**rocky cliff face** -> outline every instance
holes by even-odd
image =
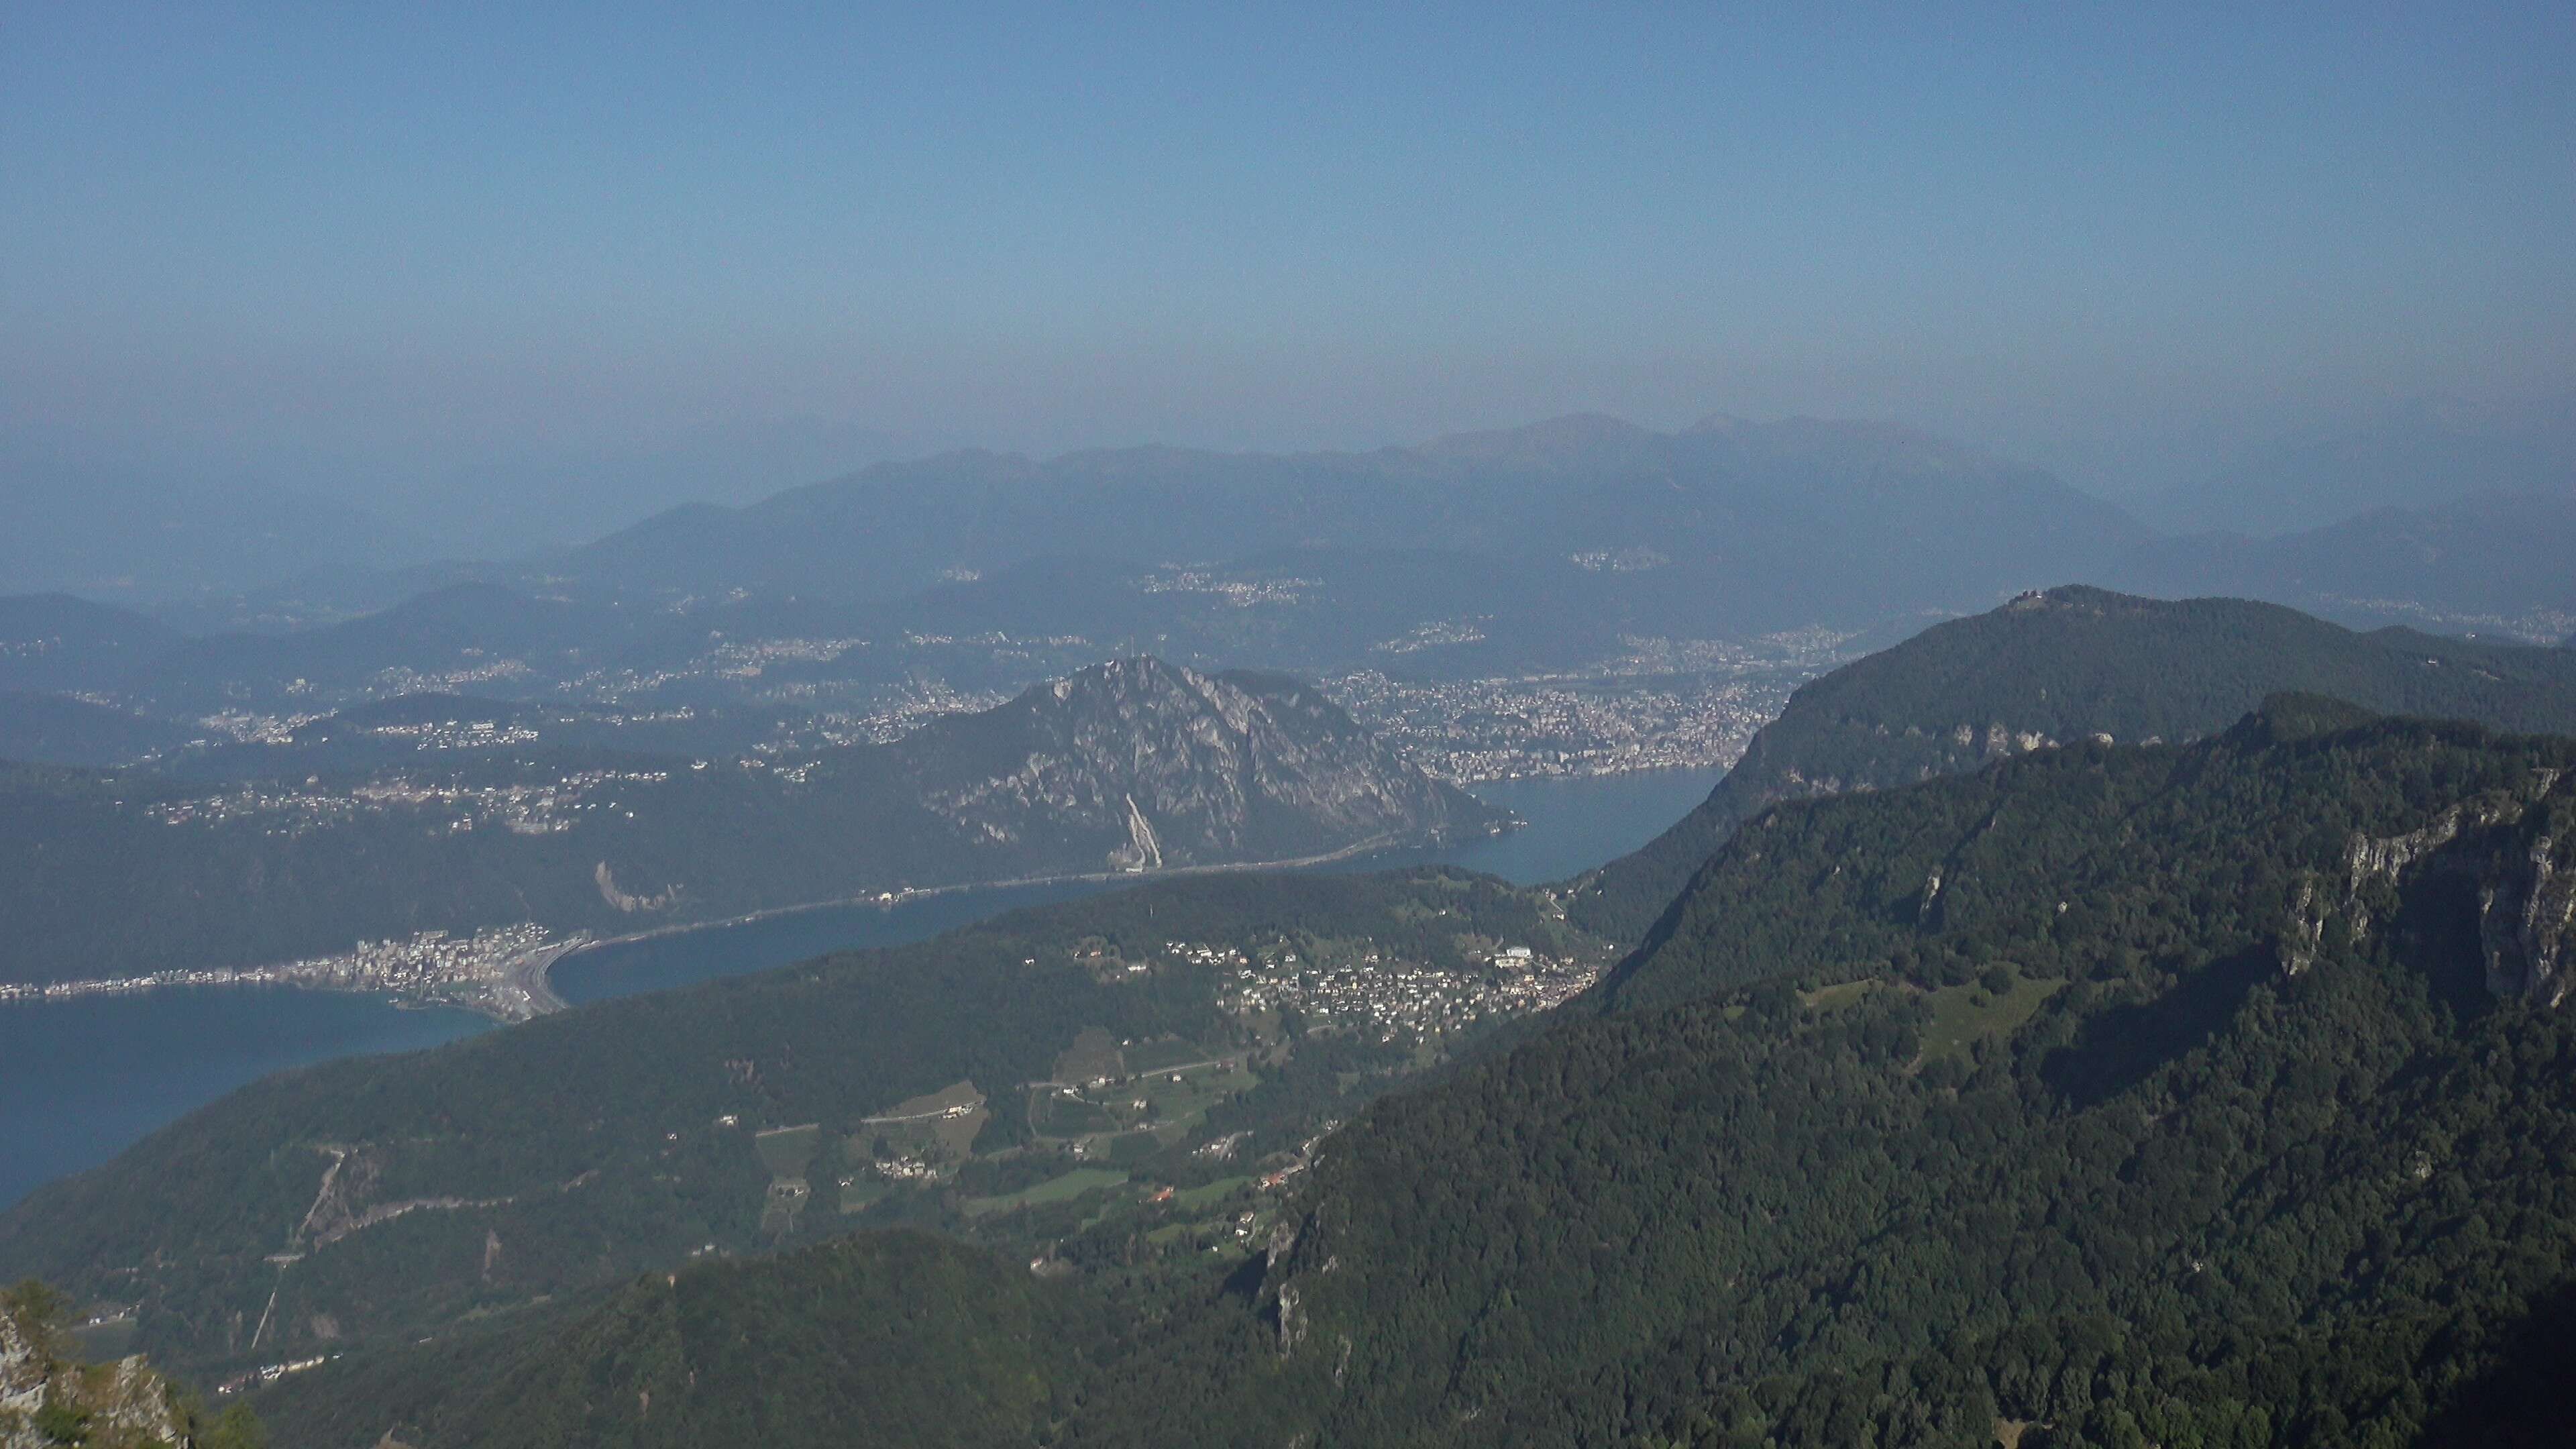
[[[2576,778],[2542,768],[2515,789],[2458,802],[2415,830],[2384,837],[2355,835],[2345,850],[2344,881],[2303,881],[2282,934],[2282,965],[2293,976],[2312,965],[2335,917],[2358,939],[2394,916],[2408,892],[2433,883],[2465,888],[2474,895],[2478,944],[2489,993],[2557,1008],[2576,990]]]
[[[88,1367],[67,1363],[53,1353],[44,1335],[15,1304],[0,1296],[0,1449],[47,1449],[63,1443],[80,1443],[98,1449],[136,1449],[149,1444],[178,1445],[187,1441],[167,1385],[137,1356],[109,1365]]]
[[[2557,790],[2524,815],[2509,841],[2494,853],[2482,872],[2478,897],[2481,941],[2489,990],[2500,996],[2517,996],[2554,1007],[2564,1002],[2576,984],[2576,828],[2576,804],[2565,790]]]
[[[1206,675],[1150,657],[1102,664],[1036,689],[989,713],[944,722],[898,744],[928,806],[971,839],[996,847],[1057,846],[1091,857],[1096,869],[1137,871],[1250,860],[1290,859],[1364,847],[1441,839],[1491,829],[1501,817],[1461,791],[1429,779],[1315,690],[1284,677],[1239,673]]]

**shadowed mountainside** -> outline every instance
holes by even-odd
[[[1980,616],[1945,623],[1803,686],[1702,804],[1655,841],[1581,882],[1568,910],[1591,930],[1638,940],[1688,878],[1743,823],[1777,800],[1898,786],[1980,767],[2045,745],[2107,735],[2119,742],[2192,739],[2222,729],[2277,691],[2313,691],[2392,713],[2464,718],[2514,730],[2576,732],[2576,658],[2564,652],[2433,636],[2399,628],[2361,634],[2280,606],[2235,599],[2154,600],[2078,586],[2028,596]]]

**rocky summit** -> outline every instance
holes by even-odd
[[[1467,794],[1427,778],[1317,691],[1285,676],[1240,672],[1209,675],[1147,657],[1103,663],[1031,691],[987,714],[947,721],[900,744],[927,804],[974,838],[999,844],[1054,841],[1068,861],[1096,846],[1099,867],[1137,871],[1248,860],[1285,860],[1490,830],[1499,817]]]

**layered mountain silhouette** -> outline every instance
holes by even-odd
[[[1335,550],[1423,549],[1516,559],[1595,554],[1636,564],[1631,584],[1659,610],[1756,622],[1871,611],[1871,617],[1930,602],[1981,599],[2024,580],[2035,559],[2081,575],[2147,536],[2132,519],[2050,478],[1902,428],[1805,420],[1760,425],[1717,420],[1671,435],[1592,415],[1366,453],[1228,454],[1166,448],[1079,452],[1043,462],[977,451],[880,466],[733,510],[701,505],[673,511],[573,552],[564,569],[578,578],[704,593],[739,587],[880,599],[1062,553],[1154,563],[1228,560],[1288,548]]]

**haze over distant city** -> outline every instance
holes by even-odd
[[[2043,466],[2168,528],[2321,522],[2262,506],[2269,468],[2356,436],[2441,457],[2446,437],[2499,438],[2513,458],[2564,458],[2576,371],[2575,15],[2537,5],[2204,13],[1840,7],[1824,16],[1607,6],[1510,15],[1460,7],[1216,17],[1186,6],[1088,12],[1039,6],[738,12],[557,6],[540,15],[69,6],[20,8],[0,44],[0,486],[28,516],[81,521],[105,497],[143,529],[164,497],[321,500],[390,522],[383,558],[516,555],[594,537],[686,498],[739,502],[876,461],[971,444],[1033,453],[1154,442],[1232,449],[1370,448],[1591,409],[1670,429],[1711,413],[1889,418]],[[56,582],[23,560],[7,587]]]

